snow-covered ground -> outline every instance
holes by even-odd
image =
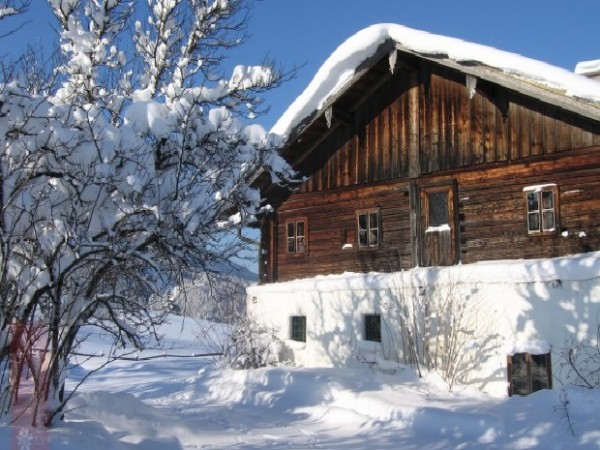
[[[65,420],[46,432],[50,443],[44,447],[25,446],[36,433],[7,426],[0,427],[0,448],[13,450],[42,448],[55,450],[168,449],[368,449],[600,449],[600,423],[596,417],[600,406],[600,392],[558,388],[519,398],[495,398],[470,390],[449,394],[434,376],[419,381],[408,369],[397,368],[384,373],[367,369],[340,369],[277,367],[248,371],[231,370],[211,358],[164,357],[159,359],[116,362],[100,370],[82,385],[79,392],[68,404]],[[195,321],[171,317],[171,325],[163,328],[169,353],[192,355],[210,350]],[[99,354],[106,349],[107,342],[99,336],[91,336],[84,351]],[[81,375],[82,369],[70,372],[71,387]],[[94,358],[83,365],[87,369],[99,366],[100,359]],[[139,353],[139,357],[160,354],[154,351]],[[569,421],[564,410],[565,397],[568,402]]]

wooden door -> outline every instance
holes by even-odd
[[[446,266],[458,263],[457,253],[457,221],[456,194],[456,183],[442,185],[420,186],[420,216],[419,251],[421,256],[420,261],[420,266]]]

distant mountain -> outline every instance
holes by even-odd
[[[226,264],[219,264],[215,266],[215,271],[220,273],[247,281],[251,283],[258,281],[258,274],[252,271],[247,268],[237,264],[231,263]]]
[[[236,319],[246,315],[246,287],[257,281],[257,275],[242,267],[227,267],[228,271],[223,270],[217,273],[191,275],[184,281],[183,285],[173,289],[167,301],[167,306],[174,312],[187,315],[194,318],[224,323],[232,323]]]

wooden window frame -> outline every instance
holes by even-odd
[[[285,221],[285,233],[286,237],[285,241],[286,249],[286,254],[291,255],[296,255],[300,256],[308,254],[308,221],[306,217],[302,217]],[[298,232],[298,226],[299,222],[303,224],[304,234],[299,236]],[[293,239],[294,245],[293,251],[290,251],[290,239]],[[289,229],[290,226],[293,226],[293,236],[290,236]],[[298,251],[301,245],[300,243],[302,239],[304,251]]]
[[[366,209],[357,211],[356,216],[356,233],[357,243],[359,250],[368,250],[379,249],[382,244],[382,226],[381,213],[379,208],[375,208],[373,209]],[[366,216],[366,230],[368,242],[367,244],[361,244],[361,232],[360,217],[362,216]],[[377,242],[374,243],[370,242],[371,230],[372,229],[370,220],[372,215],[376,215],[377,227],[376,226],[377,234]]]
[[[411,184],[411,195],[413,199],[411,205],[411,232],[414,237],[412,247],[415,258],[414,264],[421,266],[447,266],[457,264],[461,259],[460,221],[458,200],[458,181],[454,178],[431,182],[424,180],[418,183]],[[435,221],[432,217],[432,199],[436,197],[436,201],[440,199],[439,194],[444,194],[447,204],[445,208],[445,223]],[[435,214],[438,218],[440,214]]]
[[[509,385],[508,392],[509,397],[515,395],[528,395],[542,389],[552,389],[552,373],[551,354],[550,352],[542,354],[533,354],[526,352],[520,352],[507,356],[507,373]],[[525,357],[526,371],[526,378],[527,388],[525,393],[515,393],[513,370],[513,358],[518,357]],[[543,358],[545,363],[546,387],[538,389],[534,389],[534,378],[531,369],[532,357]]]
[[[298,315],[299,316],[290,316],[290,340],[298,342],[306,342],[306,337],[307,325],[306,316],[302,316]]]
[[[449,184],[445,184],[443,185],[427,187],[422,190],[423,200],[423,205],[425,212],[425,233],[434,230],[439,230],[446,227],[450,232],[453,220],[450,202],[453,201],[453,185]],[[445,224],[436,224],[432,223],[430,204],[432,195],[445,194],[446,203],[447,207],[446,212],[447,219]]]
[[[528,236],[538,236],[556,234],[559,232],[559,203],[558,186],[555,184],[547,184],[545,185],[525,187],[523,190],[524,205],[526,222],[526,228]],[[544,193],[552,193],[552,208],[544,208]],[[546,227],[544,216],[550,212],[553,214],[554,227]],[[532,195],[536,195],[537,209],[531,209],[529,200]],[[537,216],[538,225],[536,229],[531,229],[530,221],[532,216]]]
[[[381,314],[364,314],[364,340],[374,342],[381,342]]]

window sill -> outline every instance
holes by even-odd
[[[380,250],[384,247],[380,244],[373,246],[359,246],[358,245],[357,250],[362,251],[375,251]]]
[[[527,234],[529,236],[542,236],[555,235],[559,234],[559,231],[556,227],[555,229],[543,231],[528,231]]]

